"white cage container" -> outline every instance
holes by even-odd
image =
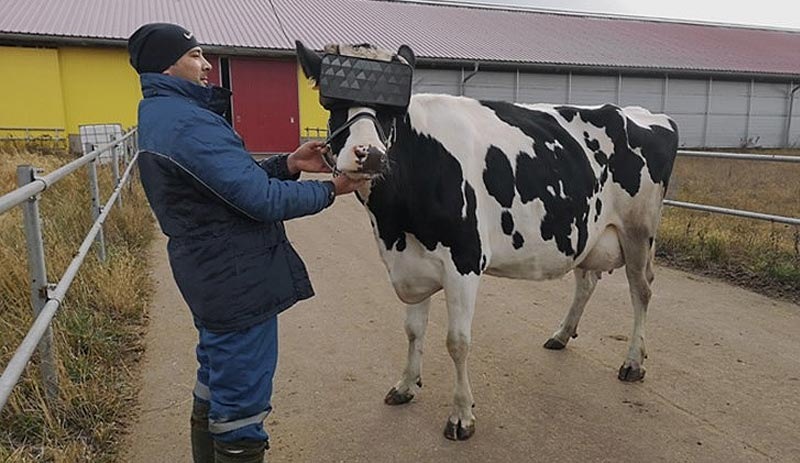
[[[121,139],[124,134],[121,124],[92,124],[88,125],[80,125],[79,130],[82,149],[84,155],[96,149],[102,145]],[[109,150],[99,156],[98,161],[101,165],[110,162],[112,158],[112,152]],[[122,155],[121,146],[116,146],[117,155]]]

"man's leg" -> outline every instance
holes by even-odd
[[[208,416],[210,404],[210,392],[208,386],[208,356],[206,355],[199,340],[196,349],[196,357],[198,362],[197,377],[195,387],[193,393],[193,407],[190,421],[191,425],[191,439],[193,463],[215,463],[213,440],[208,428]],[[198,330],[201,328],[195,323]]]
[[[263,427],[263,421],[271,410],[272,382],[276,367],[278,350],[277,329],[277,316],[262,323],[240,331],[218,333],[200,328],[201,345],[208,360],[208,374],[207,383],[210,393],[209,430],[214,440],[216,463],[241,462],[262,462],[268,443],[268,436]]]

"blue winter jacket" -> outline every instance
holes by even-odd
[[[287,239],[282,221],[315,213],[329,206],[333,200],[333,184],[329,182],[300,181],[290,178],[285,156],[275,156],[259,164],[246,151],[240,138],[220,114],[226,109],[231,94],[223,88],[207,88],[179,78],[158,74],[144,73],[141,77],[143,96],[138,112],[139,160],[140,173],[145,192],[162,230],[169,237],[168,254],[175,280],[197,323],[213,331],[239,330],[261,322],[314,294],[305,266]]]

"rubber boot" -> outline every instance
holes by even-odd
[[[193,405],[192,413],[190,421],[191,423],[191,440],[193,463],[215,463],[214,446],[214,442],[208,429],[208,420],[209,404],[195,399]]]
[[[216,463],[264,463],[265,452],[269,444],[265,441],[241,440],[234,442],[227,442],[215,441],[214,444]]]

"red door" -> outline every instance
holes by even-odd
[[[231,89],[233,93],[232,109],[234,129],[244,138],[246,148],[252,153],[279,153],[292,151],[299,145],[299,118],[296,65],[294,61],[280,61],[250,58],[238,58],[230,57]]]
[[[204,55],[207,61],[212,65],[212,69],[208,75],[209,79],[209,84],[217,86],[221,86],[221,68],[220,61],[219,57],[212,55]]]

